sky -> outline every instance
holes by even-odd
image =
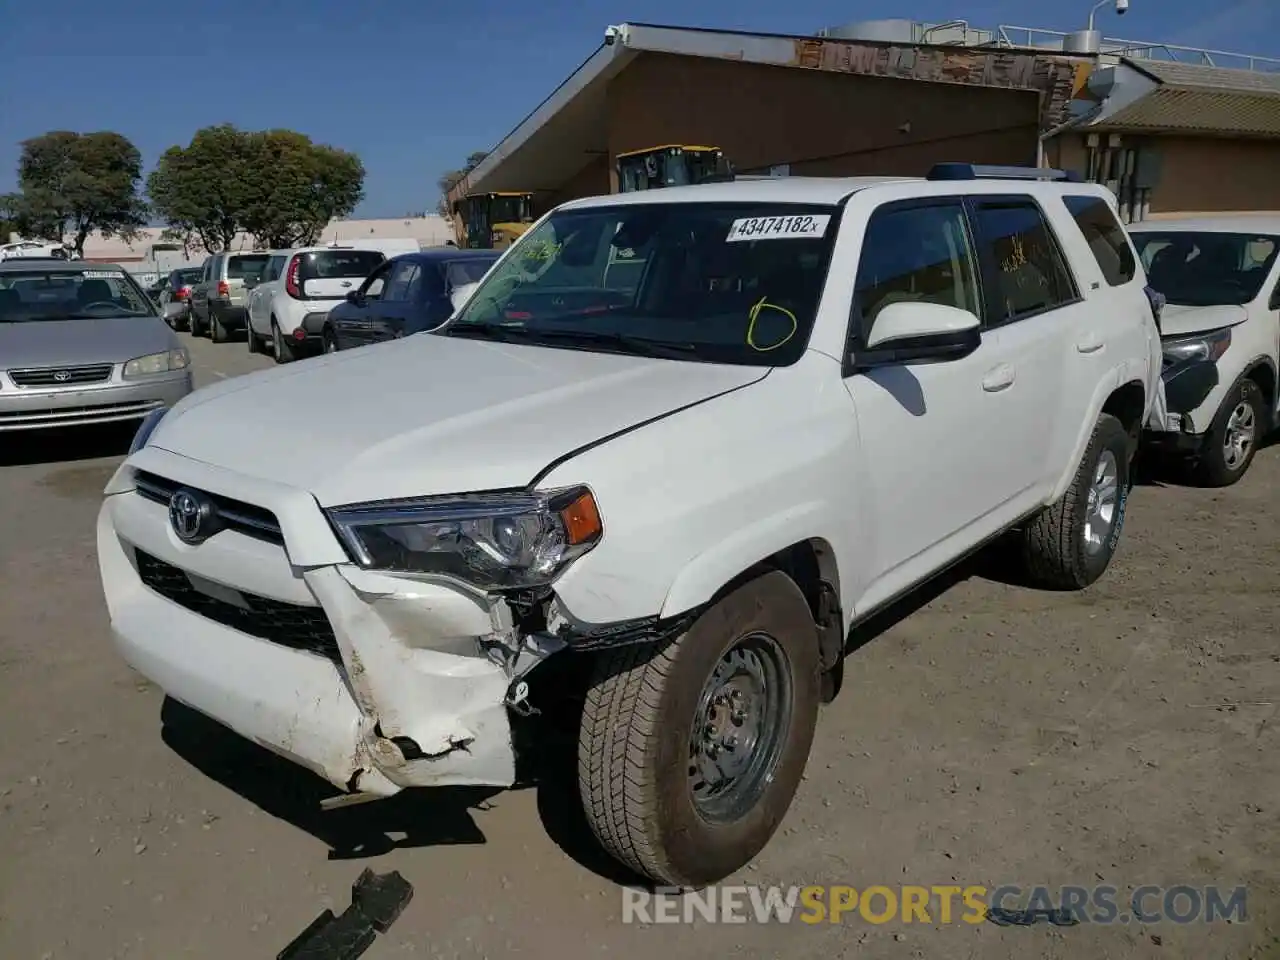
[[[132,0],[116,4],[97,0],[0,0],[0,194],[14,189],[20,141],[50,130],[117,130],[140,148],[147,170],[169,145],[186,145],[197,128],[226,121],[244,129],[289,128],[360,155],[366,167],[365,197],[356,216],[391,217],[435,207],[437,178],[474,150],[493,147],[599,46],[608,24],[630,22],[799,34],[859,20],[899,17],[935,22],[962,18],[980,29],[1005,24],[1064,30],[1083,29],[1093,0],[791,0],[645,0],[641,4],[607,0],[230,0]],[[1109,4],[1097,13],[1097,25],[1107,36],[1190,45],[1280,57],[1280,0],[1131,0],[1130,12],[1119,18]]]

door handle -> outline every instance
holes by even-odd
[[[1098,335],[1091,332],[1077,342],[1076,348],[1079,353],[1086,354],[1091,354],[1102,350],[1105,345],[1105,341]]]
[[[982,381],[982,386],[985,392],[999,392],[1013,385],[1016,377],[1014,368],[1007,364],[1001,364],[989,371]]]

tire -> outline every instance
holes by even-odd
[[[203,323],[193,312],[191,316],[190,329],[192,337],[200,337],[205,335],[205,328]]]
[[[1130,478],[1132,440],[1116,416],[1103,413],[1099,418],[1077,471],[1063,496],[1034,519],[1022,532],[1023,563],[1030,579],[1038,585],[1052,589],[1077,590],[1085,588],[1100,578],[1110,564],[1122,532],[1131,485]]]
[[[1239,381],[1223,400],[1205,437],[1203,447],[1192,472],[1192,479],[1198,485],[1208,487],[1223,487],[1233,485],[1245,475],[1264,435],[1267,415],[1262,391],[1255,381],[1246,378]]]
[[[820,698],[820,660],[816,633],[809,607],[795,583],[782,572],[768,572],[738,588],[707,610],[682,636],[607,652],[598,659],[588,691],[579,732],[578,767],[579,788],[586,816],[600,845],[620,862],[657,883],[696,888],[722,879],[749,863],[774,835],[801,781],[813,739]],[[710,696],[718,669],[743,649],[757,643],[756,664],[766,664],[776,699],[766,704],[755,700],[765,724],[754,731],[765,750],[748,752],[755,774],[748,768],[736,809],[716,809],[714,800],[696,800],[694,731],[700,706]],[[745,725],[730,716],[727,729],[750,730],[750,713]],[[751,707],[751,697],[725,702]],[[720,724],[730,708],[720,703]],[[769,719],[773,719],[775,735],[769,736]]]
[[[255,355],[261,352],[261,345],[259,340],[253,329],[252,324],[246,319],[246,344],[249,355]]]
[[[295,358],[293,347],[281,332],[277,322],[273,318],[272,323],[272,353],[276,363],[281,364],[292,362]]]
[[[210,338],[212,343],[226,343],[230,337],[227,329],[219,318],[215,313],[211,312],[210,317]]]
[[[325,330],[323,334],[323,352],[329,354],[338,352],[339,348],[334,334],[329,330]]]

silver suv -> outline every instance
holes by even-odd
[[[209,256],[204,263],[201,278],[191,292],[191,333],[196,336],[207,334],[214,343],[227,342],[230,333],[244,329],[246,325],[249,290],[256,286],[269,259],[269,254],[262,252],[222,252]]]

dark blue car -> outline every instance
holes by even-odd
[[[322,331],[325,353],[401,337],[438,326],[452,315],[454,308],[452,297],[457,288],[478,282],[502,253],[494,250],[469,250],[447,247],[400,255],[380,264],[346,300],[331,310]]]

